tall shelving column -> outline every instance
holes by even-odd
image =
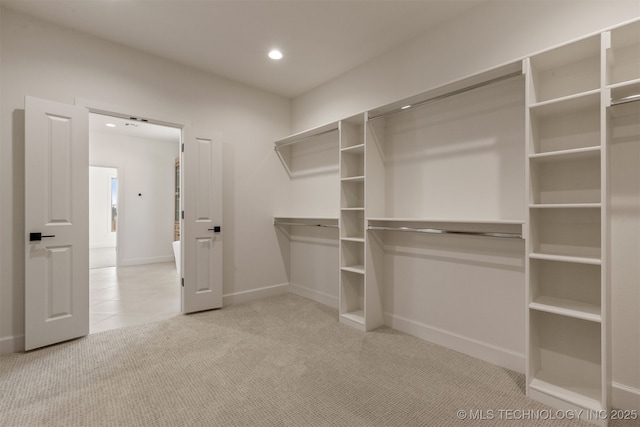
[[[364,115],[358,115],[340,122],[340,251],[340,280],[339,303],[339,321],[363,331],[367,330],[365,320],[365,237],[365,172]]]
[[[607,205],[605,125],[603,121],[602,92],[603,81],[602,52],[607,39],[594,36],[536,55],[524,62],[527,72],[527,173],[528,177],[527,308],[527,394],[532,398],[562,409],[582,409],[587,420],[606,426],[606,418],[596,415],[608,408],[608,392],[609,384],[606,324],[607,280],[607,238],[606,223]]]
[[[635,365],[633,361],[640,360],[640,349],[638,345],[638,325],[640,321],[640,314],[637,309],[637,303],[640,299],[638,259],[640,260],[640,178],[640,20],[614,28],[607,35],[610,41],[605,51],[603,104],[605,111],[606,140],[608,161],[608,197],[609,267],[609,291],[607,295],[608,306],[615,307],[608,318],[615,331],[615,337],[611,337],[611,365],[617,368],[611,372],[611,382],[615,387],[612,391],[614,403],[622,409],[634,409],[633,394],[621,390],[637,388],[640,382],[623,367]]]

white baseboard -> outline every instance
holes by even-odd
[[[640,414],[640,389],[613,382],[612,387],[612,396],[611,403],[613,408],[627,410],[637,410]]]
[[[336,297],[296,284],[291,283],[289,288],[289,292],[297,295],[325,305],[333,308],[338,309],[338,297]]]
[[[525,373],[526,362],[524,354],[519,354],[513,351],[478,341],[437,328],[388,313],[384,313],[385,325],[397,330],[422,339],[451,349],[485,361],[520,373]]]
[[[280,295],[289,291],[289,283],[284,283],[282,284],[274,285],[256,289],[228,294],[223,295],[223,306],[238,304],[248,302],[254,300],[272,296]]]
[[[122,267],[129,266],[141,265],[158,263],[169,262],[174,262],[173,254],[169,256],[155,257],[142,258],[126,259],[119,261],[118,266]]]
[[[89,249],[93,249],[112,248],[116,249],[116,244],[114,243],[98,243],[100,244],[95,244],[90,246]]]
[[[0,337],[0,355],[5,355],[13,353],[20,352],[24,351],[24,336],[23,335],[15,337],[14,336]]]

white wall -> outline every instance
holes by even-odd
[[[272,223],[272,215],[276,208],[288,204],[288,179],[273,150],[273,141],[290,133],[290,101],[283,98],[131,49],[4,9],[1,15],[1,75],[0,88],[2,92],[0,144],[0,218],[0,352],[18,351],[23,347],[24,315],[24,261],[25,239],[24,214],[24,96],[28,95],[73,104],[76,98],[92,100],[110,105],[123,106],[160,118],[186,119],[197,129],[211,129],[222,133],[224,162],[223,179],[223,225],[225,229],[223,293],[229,296],[263,287],[276,286],[287,282],[286,272]]]
[[[174,256],[172,248],[174,224],[175,159],[179,157],[179,141],[160,141],[118,134],[110,134],[99,132],[90,132],[90,157],[89,161],[91,165],[107,165],[118,168],[120,185],[118,221],[118,266],[133,265],[172,261]]]
[[[601,30],[608,27],[640,17],[640,2],[611,0],[589,1],[525,1],[498,1],[483,3],[464,14],[455,18],[339,77],[294,99],[292,112],[293,130],[297,132],[338,120],[442,85],[454,80],[513,61]],[[640,321],[638,309],[638,270],[629,263],[626,271],[613,271],[614,279],[630,271],[636,280],[626,281],[628,288],[621,288],[623,281],[614,281],[612,314],[613,342],[613,405],[640,410],[640,344],[638,332]],[[613,247],[613,257],[626,252],[622,247]],[[633,195],[633,206],[637,206],[637,195]],[[612,269],[621,263],[614,259]],[[614,227],[614,236],[619,230]]]
[[[294,99],[292,114],[294,133],[335,121],[442,85],[451,81],[525,57],[531,54],[640,16],[640,3],[636,0],[625,1],[613,0],[564,0],[548,1],[526,0],[504,0],[484,3],[404,44]]]
[[[89,248],[111,248],[116,247],[116,232],[112,230],[111,224],[112,220],[111,215],[111,183],[113,178],[117,178],[117,169],[113,168],[91,166],[89,172]]]

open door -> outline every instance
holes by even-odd
[[[88,208],[88,111],[83,108],[26,96],[25,101],[25,337],[25,351],[83,336],[89,334]]]
[[[200,137],[187,131],[183,136],[182,168],[183,184],[181,188],[183,200],[182,242],[183,252],[182,313],[189,313],[222,307],[222,147],[218,137]]]

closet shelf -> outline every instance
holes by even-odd
[[[341,319],[344,319],[354,323],[361,326],[364,326],[364,312],[363,310],[360,310],[356,311],[344,313],[340,314]]]
[[[284,147],[298,143],[309,139],[318,136],[331,132],[338,130],[338,122],[334,122],[326,125],[317,127],[306,131],[300,132],[282,139],[275,141],[275,147],[276,151]]]
[[[576,111],[591,107],[598,107],[600,100],[600,89],[595,89],[589,91],[553,99],[540,102],[530,105],[529,108],[531,112],[538,116],[554,115],[568,111]]]
[[[364,144],[357,144],[359,145],[355,145],[347,147],[341,149],[342,153],[347,154],[357,154],[359,155],[364,153]]]
[[[566,262],[583,264],[598,265],[602,264],[601,260],[597,258],[581,257],[561,255],[556,255],[541,253],[534,253],[536,252],[528,254],[531,259],[535,259]]]
[[[347,177],[341,178],[341,181],[344,182],[363,182],[365,178],[363,177],[365,176],[350,176],[352,177]]]
[[[353,266],[347,266],[341,267],[341,270],[364,275],[365,273],[364,265],[355,265]]]
[[[557,208],[555,209],[566,208],[587,209],[591,209],[595,208],[599,209],[603,206],[601,203],[561,203],[557,204],[530,204],[528,208],[535,209],[550,209]]]
[[[553,384],[553,380],[558,378],[556,375],[550,374],[541,369],[530,382],[529,387],[534,390],[544,394],[579,406],[590,410],[599,411],[603,409],[600,403],[600,389],[591,389],[587,387],[573,386],[567,385],[577,383],[571,379],[561,379],[562,387]]]
[[[274,226],[303,226],[325,228],[339,228],[339,222],[338,218],[332,217],[275,217],[273,222]]]
[[[364,211],[364,207],[348,207],[346,208],[341,208],[342,211]]]
[[[425,223],[445,223],[468,224],[485,224],[492,225],[490,224],[501,225],[520,225],[524,224],[524,220],[501,220],[473,219],[459,219],[427,218],[397,218],[388,217],[384,218],[367,218],[367,221],[372,222],[402,222]]]
[[[561,315],[594,322],[601,322],[601,315],[600,306],[571,300],[564,299],[545,296],[542,296],[537,298],[529,304],[529,308],[535,310]]]
[[[319,217],[303,216],[274,216],[274,222],[285,221],[323,221],[332,222],[336,224],[338,223],[338,217],[325,217],[317,216]]]
[[[366,239],[362,238],[348,237],[344,237],[340,239],[343,241],[347,241],[360,243],[364,243]]]
[[[477,74],[471,75],[413,96],[402,99],[382,107],[368,111],[368,121],[370,122],[377,119],[413,109],[425,105],[481,87],[489,85],[503,80],[522,75],[522,61],[518,61]]]
[[[531,161],[561,161],[585,158],[596,157],[600,154],[601,146],[593,146],[574,149],[553,151],[528,155]]]
[[[640,87],[640,78],[630,80],[613,84],[607,85],[606,88],[612,90],[612,92],[615,90],[635,89],[639,87]]]

